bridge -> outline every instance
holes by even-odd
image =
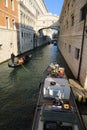
[[[39,32],[45,29],[53,29],[58,30],[59,28],[59,24],[58,19],[59,21],[59,16],[51,14],[52,13],[48,13],[44,15],[38,17],[36,24],[36,31],[40,31]]]

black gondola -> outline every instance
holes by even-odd
[[[8,67],[15,68],[20,66],[24,64],[29,61],[30,58],[31,60],[32,55],[28,55],[18,58],[18,61],[14,62],[15,63],[10,62],[8,63]]]

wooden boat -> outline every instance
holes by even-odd
[[[30,58],[31,60],[32,55],[29,55],[25,56],[18,58],[16,62],[14,62],[14,64],[11,62],[8,63],[8,67],[15,68],[20,66],[24,64],[29,61]]]
[[[48,75],[45,78],[40,84],[40,91],[38,100],[36,109],[33,123],[32,128],[32,130],[85,130],[85,128],[81,117],[77,108],[72,90],[69,84],[67,79],[64,75],[59,77],[54,77],[50,75],[51,71],[49,71],[51,67],[48,67],[47,72]]]

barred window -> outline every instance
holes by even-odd
[[[71,51],[71,45],[69,45],[69,54]]]
[[[78,59],[79,59],[79,57],[80,49],[76,48],[75,49],[75,58]]]
[[[71,18],[71,26],[75,25],[74,24],[74,15],[72,13]]]
[[[81,18],[80,19],[81,21],[85,19],[86,18],[87,10],[87,5],[86,5],[80,10],[80,14]]]

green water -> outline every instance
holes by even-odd
[[[41,48],[39,48],[31,52],[32,54],[32,58],[27,64],[16,69],[9,68],[7,64],[8,64],[7,62],[3,64],[0,65],[0,130],[31,130],[32,123],[33,119],[34,112],[37,101],[38,96],[39,92],[39,83],[43,75],[43,73],[47,66],[51,63],[58,63],[63,66],[65,66],[68,76],[72,76],[66,64],[59,51],[58,50],[57,46],[49,45],[46,46]]]

